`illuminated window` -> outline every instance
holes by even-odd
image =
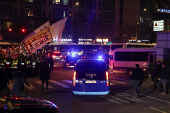
[[[4,28],[11,28],[9,27],[13,26],[13,22],[9,21],[6,21],[4,24]]]
[[[66,11],[63,11],[63,18],[67,17],[66,16]]]
[[[27,7],[26,5],[25,12],[25,16],[33,16],[33,7],[29,7],[31,6]]]
[[[25,2],[33,2],[33,0],[25,0]]]
[[[53,4],[60,4],[60,0],[53,0]]]
[[[158,4],[155,4],[155,8],[158,8]]]
[[[63,4],[61,5],[68,5],[68,0],[62,0],[62,2]]]

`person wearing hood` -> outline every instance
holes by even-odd
[[[24,71],[23,73],[19,67],[17,70],[12,73],[13,75],[14,81],[12,89],[12,93],[10,94],[20,96],[25,96],[24,88],[24,84],[26,84],[30,89],[30,86],[27,82],[24,77]]]
[[[160,77],[162,73],[162,66],[160,61],[158,59],[155,71],[153,77],[154,88],[156,89],[158,85],[159,80],[157,79],[160,78]]]
[[[164,93],[161,94],[168,94],[168,89],[169,77],[169,73],[168,68],[167,68],[165,63],[162,63],[162,75],[161,75],[159,79],[158,77],[159,82],[157,87],[157,91],[160,92],[161,90],[161,84],[163,84]]]

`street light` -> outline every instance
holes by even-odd
[[[71,41],[73,41],[72,30],[73,24],[73,20],[71,18]],[[72,13],[68,16],[72,16],[74,11],[75,7],[79,5],[79,3],[77,1],[74,7],[73,6]]]
[[[136,21],[136,43],[138,39],[138,35],[137,37],[138,33],[138,30],[137,29],[138,25],[140,22],[140,20],[138,24],[137,22],[137,21],[139,17],[139,16],[142,12],[146,12],[147,11],[146,7],[145,9],[137,14]]]

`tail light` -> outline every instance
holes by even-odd
[[[52,55],[53,60],[55,56],[56,55]]]
[[[73,86],[75,86],[76,76],[76,71],[74,71],[73,82]]]
[[[64,56],[60,55],[60,59],[61,58]]]
[[[54,53],[61,53],[59,51],[55,51]]]
[[[66,65],[71,65],[68,63],[66,63]]]
[[[109,86],[109,78],[108,71],[106,71],[106,86]]]
[[[74,64],[77,65],[77,63]]]

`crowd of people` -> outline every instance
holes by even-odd
[[[26,80],[27,77],[35,77],[39,76],[42,81],[42,92],[43,90],[43,86],[46,81],[47,89],[45,90],[48,90],[48,81],[50,78],[49,74],[52,70],[53,72],[53,67],[54,63],[52,58],[50,54],[47,55],[37,55],[32,58],[32,56],[30,57],[24,57],[24,56],[16,58],[10,58],[12,57],[7,58],[1,59],[1,63],[0,76],[1,77],[0,82],[0,95],[2,95],[6,94],[7,85],[9,85],[9,80],[7,79],[14,79],[14,81],[11,93],[12,95],[23,96],[25,95],[24,90],[24,84],[26,84],[30,89],[30,86],[28,82]],[[17,64],[17,68],[11,68],[13,64],[12,65],[13,61],[18,61],[14,63]],[[6,62],[3,61],[6,60]]]
[[[152,67],[153,73],[150,71],[151,77],[153,84],[154,90],[157,90],[157,92],[162,92],[163,96],[164,95],[168,94],[169,92],[170,75],[170,71],[166,63],[162,63],[159,61],[157,61],[156,64],[155,69],[154,66]],[[139,64],[136,64],[135,66],[135,70],[133,70],[129,80],[129,85],[133,86],[134,88],[135,93],[135,97],[140,97],[140,89],[143,82],[145,78],[149,77],[148,76],[146,77],[143,71],[140,69]],[[163,90],[161,89],[163,88]],[[161,91],[165,91],[163,92]]]

